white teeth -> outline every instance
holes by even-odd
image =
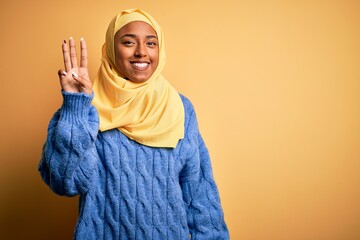
[[[133,65],[140,68],[144,68],[148,66],[148,63],[132,63]]]

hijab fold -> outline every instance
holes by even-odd
[[[150,15],[143,11],[138,9],[130,9],[121,12],[116,16],[111,21],[106,34],[106,41],[103,47],[102,62],[93,86],[94,95],[93,104],[98,110],[100,121],[100,131],[104,131],[116,128],[130,138],[144,145],[155,147],[175,147],[180,139],[184,137],[184,108],[179,94],[161,74],[165,63],[165,50],[163,34],[161,28],[157,23]],[[156,32],[158,36],[159,46],[159,62],[157,67],[153,74],[147,81],[140,83],[136,83],[125,79],[117,73],[115,66],[114,36],[120,28],[133,21],[142,21],[148,23]]]

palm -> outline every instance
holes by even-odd
[[[81,49],[81,54],[80,67],[78,66],[77,61],[76,51],[74,39],[70,38],[69,42],[70,48],[70,52],[68,51],[68,47],[65,41],[62,45],[62,48],[65,70],[59,70],[60,82],[63,91],[70,92],[83,92],[88,94],[92,94],[92,83],[89,78],[87,66],[87,50],[85,41],[82,39],[80,43]]]
[[[83,68],[79,67],[81,68],[72,68],[69,73],[68,71],[66,76],[60,79],[60,83],[62,87],[63,90],[67,92],[83,92],[83,87],[80,83],[75,80],[74,79],[72,73],[76,73],[79,76],[88,76],[88,72],[87,68]]]

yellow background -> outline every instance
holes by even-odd
[[[211,154],[214,173],[219,189],[226,220],[233,240],[360,240],[360,1],[312,1],[300,0],[290,1],[200,0],[166,1],[64,0],[60,1],[38,0],[1,0],[0,5],[1,40],[0,45],[0,106],[1,112],[0,133],[0,239],[71,239],[77,214],[77,199],[60,197],[51,192],[41,180],[37,170],[48,122],[62,101],[56,71],[62,67],[61,41],[72,36],[77,40],[83,36],[88,42],[91,77],[95,74],[100,62],[100,51],[108,23],[119,10],[132,7],[140,7],[152,14],[164,30],[168,58],[164,74],[179,91],[191,99],[196,108],[201,130]]]

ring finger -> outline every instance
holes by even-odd
[[[64,62],[65,70],[66,72],[70,72],[71,70],[71,65],[69,53],[67,44],[65,40],[64,41],[62,45],[63,58]]]

